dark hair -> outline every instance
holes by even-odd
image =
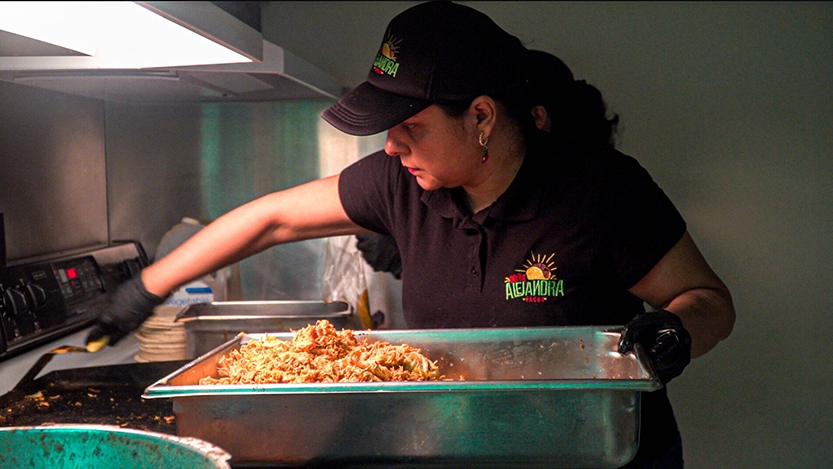
[[[518,85],[488,95],[497,103],[503,107],[511,123],[517,127],[525,137],[529,137],[531,133],[537,131],[534,120],[531,114],[531,107],[527,87]],[[472,102],[477,96],[465,100],[444,102],[437,103],[437,106],[441,108],[446,115],[453,118],[458,118],[462,116],[470,106]]]
[[[558,57],[542,51],[530,50],[530,63],[536,65],[529,68],[533,73],[528,77],[529,91],[531,106],[540,105],[544,106],[551,120],[551,134],[565,136],[589,143],[614,147],[619,118],[617,114],[609,113],[601,93],[597,88],[583,80],[575,80],[571,71]]]
[[[568,93],[568,101],[562,106],[558,106],[553,103],[543,103],[552,121],[552,133],[556,135],[571,136],[581,141],[602,145],[615,146],[615,141],[619,116],[615,114],[608,113],[607,106],[603,99],[600,90],[582,80],[575,81]]]

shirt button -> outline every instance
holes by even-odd
[[[472,267],[471,269],[471,273],[476,275],[477,274],[477,270],[476,267]]]

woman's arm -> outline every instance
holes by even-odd
[[[734,326],[736,315],[729,290],[707,263],[687,231],[678,243],[635,285],[629,291],[655,308],[667,310],[679,316],[692,338],[692,357],[700,356],[711,350],[722,340],[728,337]]]
[[[226,213],[199,231],[171,253],[142,270],[142,280],[147,291],[163,298],[183,284],[262,251],[274,245],[315,238],[368,232],[352,222],[342,208],[338,191],[338,174],[263,196]]]

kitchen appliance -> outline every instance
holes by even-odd
[[[91,324],[95,318],[96,312],[95,308],[102,303],[107,293],[148,265],[148,259],[141,245],[135,242],[124,242],[113,245],[43,258],[32,259],[7,266],[0,266],[0,360],[4,360],[47,342],[67,335]]]
[[[219,358],[263,334],[240,335],[146,388],[144,398],[171,398],[179,435],[196,437],[217,444],[231,453],[235,464],[330,465],[334,467],[379,467],[602,468],[621,467],[634,457],[639,443],[641,394],[662,387],[639,345],[633,354],[620,355],[617,350],[621,327],[589,327],[419,330],[407,331],[355,331],[356,339],[414,345],[450,379],[446,381],[341,383],[288,383],[261,385],[199,385],[200,377],[216,377]],[[290,341],[293,333],[269,334]]]
[[[334,76],[291,52],[263,38],[262,33],[243,18],[238,19],[233,13],[243,17],[239,8],[224,9],[212,2],[141,2],[147,8],[191,30],[222,43],[254,60],[248,63],[219,64],[128,69],[102,69],[96,58],[6,31],[0,31],[0,81],[30,86],[108,101],[139,104],[158,103],[253,102],[284,100],[336,100],[345,92]],[[256,23],[258,29],[260,20],[258,12]]]
[[[5,231],[4,216],[2,212],[0,212],[0,269],[6,265],[6,256],[5,235]]]

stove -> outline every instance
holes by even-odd
[[[57,338],[63,337],[90,325],[95,319],[97,306],[103,302],[108,292],[137,273],[149,263],[142,246],[135,242],[123,242],[104,247],[79,251],[66,255],[34,259],[7,266],[0,265],[0,361],[22,353]]]

